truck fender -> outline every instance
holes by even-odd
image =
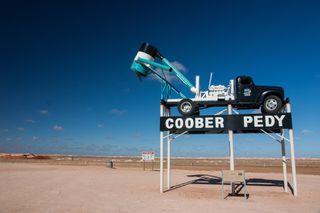
[[[264,91],[260,96],[258,101],[259,105],[261,105],[266,97],[270,95],[273,95],[278,96],[283,102],[283,95],[277,91],[273,90],[268,90],[270,91]]]

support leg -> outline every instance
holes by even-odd
[[[171,140],[170,136],[168,136],[167,139],[167,189],[170,189],[171,187]],[[167,112],[167,116],[170,116],[170,109],[168,109]],[[170,133],[170,131],[168,131],[167,134],[169,135]]]
[[[163,142],[164,132],[162,131],[160,131],[160,193],[163,193],[163,178],[164,180],[163,173]],[[160,107],[160,116],[164,116],[164,105],[161,104]]]
[[[247,186],[245,174],[244,174],[243,178],[244,190],[244,197],[246,201],[247,199],[247,194],[248,194],[247,190]]]
[[[284,191],[287,192],[288,192],[287,174],[286,159],[285,145],[284,138],[284,129],[281,129],[281,140],[280,138],[281,143],[282,159],[283,175],[283,179]]]
[[[234,171],[234,139],[233,130],[228,130],[229,138],[229,145],[230,161],[230,170],[233,171]],[[232,107],[230,103],[228,106],[228,115],[231,115],[232,113]],[[235,186],[232,182],[231,186],[232,190],[232,195],[236,194],[235,193]]]
[[[296,169],[295,158],[294,141],[293,133],[293,129],[289,129],[289,137],[290,143],[291,161],[292,172],[293,184],[293,191],[294,196],[298,196],[297,185]],[[291,113],[291,107],[290,103],[291,102],[287,103],[287,112],[290,113]]]

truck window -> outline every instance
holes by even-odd
[[[244,77],[240,79],[240,83],[244,85],[250,85],[252,83],[252,79],[248,77]]]

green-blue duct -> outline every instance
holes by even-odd
[[[173,72],[183,83],[184,84],[190,89],[193,87],[194,87],[188,79],[176,68],[165,58],[162,59],[163,64],[141,58],[137,59],[139,60],[133,62],[131,66],[131,68],[137,75],[145,77],[150,74],[153,73],[148,69],[145,68],[147,67],[142,66],[142,63],[151,65],[157,68]]]
[[[155,70],[155,69],[159,68],[166,71],[173,72],[183,83],[185,85],[190,89],[194,87],[188,79],[176,68],[165,58],[162,58],[162,63],[160,63],[149,60],[142,58],[139,57],[137,60],[132,63],[131,68],[135,73],[138,77],[146,77],[150,74],[155,74],[161,81],[169,86],[175,92],[183,98],[187,97],[184,95],[178,90],[169,82],[167,80],[164,76],[159,75]]]
[[[163,58],[162,61],[171,68],[171,71],[174,72],[175,75],[190,89],[193,87],[194,87],[188,79],[176,68],[165,58]]]

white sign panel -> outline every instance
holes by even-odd
[[[142,160],[145,161],[154,161],[155,159],[155,152],[151,151],[149,152],[142,152]]]

